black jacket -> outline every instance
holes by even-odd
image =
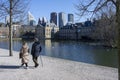
[[[32,46],[31,53],[32,56],[37,57],[39,56],[42,49],[40,43],[41,42],[34,42]]]

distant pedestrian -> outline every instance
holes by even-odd
[[[38,67],[39,66],[38,59],[39,55],[40,57],[40,53],[42,49],[39,41],[37,37],[36,39],[35,37],[34,42],[32,45],[31,53],[33,61],[35,65],[34,67]]]
[[[28,68],[29,55],[29,48],[26,42],[24,42],[20,50],[20,55],[19,53],[21,60],[21,64],[22,62],[21,67],[23,67],[25,63],[26,69]]]

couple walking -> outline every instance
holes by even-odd
[[[32,45],[31,53],[33,62],[34,62],[35,66],[33,67],[38,67],[39,66],[38,62],[38,58],[42,49],[39,41],[37,37],[36,39],[35,37],[34,42]],[[21,59],[22,65],[21,63],[21,68],[25,63],[26,68],[28,68],[29,54],[30,50],[29,52],[29,48],[26,42],[24,42],[21,49],[20,50],[20,55],[19,55]]]

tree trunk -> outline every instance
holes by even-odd
[[[9,56],[13,56],[12,49],[12,0],[10,0],[10,20],[9,33]]]
[[[116,5],[116,20],[117,26],[116,26],[118,29],[118,74],[119,78],[118,79],[120,80],[120,0],[117,0]]]

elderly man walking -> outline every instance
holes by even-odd
[[[32,45],[31,53],[33,61],[35,65],[34,67],[38,67],[39,66],[38,62],[38,58],[40,55],[40,53],[42,49],[39,41],[37,37],[36,39],[35,37],[34,42]]]

